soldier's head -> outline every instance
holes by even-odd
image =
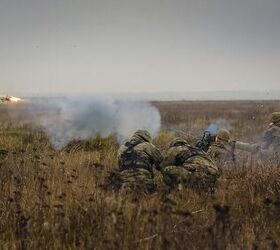
[[[280,112],[273,112],[271,115],[270,123],[274,125],[280,125]]]
[[[150,134],[147,130],[139,130],[135,132],[133,136],[133,137],[137,137],[143,140],[143,141],[150,142],[152,141],[152,138]]]
[[[189,146],[189,144],[185,139],[181,138],[175,138],[170,144],[169,146],[170,148],[173,147],[185,146]]]
[[[231,137],[231,135],[229,131],[225,129],[220,129],[217,133],[216,140],[217,142],[222,141],[226,142],[230,141]]]

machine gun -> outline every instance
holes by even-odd
[[[215,142],[216,138],[216,133],[211,133],[211,131],[206,130],[205,132],[204,130],[203,137],[196,143],[196,147],[204,151],[205,152],[207,152],[210,146]]]

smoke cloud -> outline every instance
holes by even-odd
[[[74,139],[88,139],[98,134],[104,137],[115,134],[120,142],[128,138],[134,132],[139,129],[147,129],[153,136],[157,134],[161,126],[161,119],[159,111],[148,102],[134,101],[127,101],[115,100],[111,98],[99,97],[93,98],[68,98],[30,101],[27,105],[29,115],[32,115],[35,126],[40,127],[46,132],[55,148],[59,149],[63,147],[69,142]]]
[[[210,132],[211,134],[215,134],[217,133],[219,129],[226,129],[230,130],[232,127],[230,123],[226,120],[221,118],[222,119],[218,119],[213,122],[208,126],[206,130]]]

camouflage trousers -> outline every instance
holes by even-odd
[[[215,174],[204,171],[194,170],[186,169],[185,167],[181,166],[168,166],[162,171],[164,181],[166,184],[172,187],[176,187],[176,186],[180,185],[184,187],[197,188],[210,188],[210,189],[214,187],[218,178],[218,174]]]
[[[133,191],[145,193],[150,193],[155,192],[156,188],[156,186],[153,179],[152,173],[145,169],[139,168],[137,169],[133,169],[125,170],[120,173],[121,187],[121,191]]]

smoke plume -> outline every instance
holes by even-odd
[[[219,129],[226,129],[230,130],[232,127],[230,123],[226,120],[221,118],[222,119],[218,119],[214,121],[216,122],[213,122],[208,126],[206,130],[210,132],[211,134],[215,134],[217,133]]]
[[[55,148],[60,149],[73,139],[88,139],[99,133],[103,138],[112,134],[116,135],[120,141],[126,139],[134,132],[138,129],[147,129],[153,136],[159,131],[161,124],[161,120],[159,111],[149,103],[138,101],[122,101],[109,98],[99,97],[93,98],[70,98],[31,101],[28,105],[28,112],[32,115],[34,124],[40,127],[46,132]]]

